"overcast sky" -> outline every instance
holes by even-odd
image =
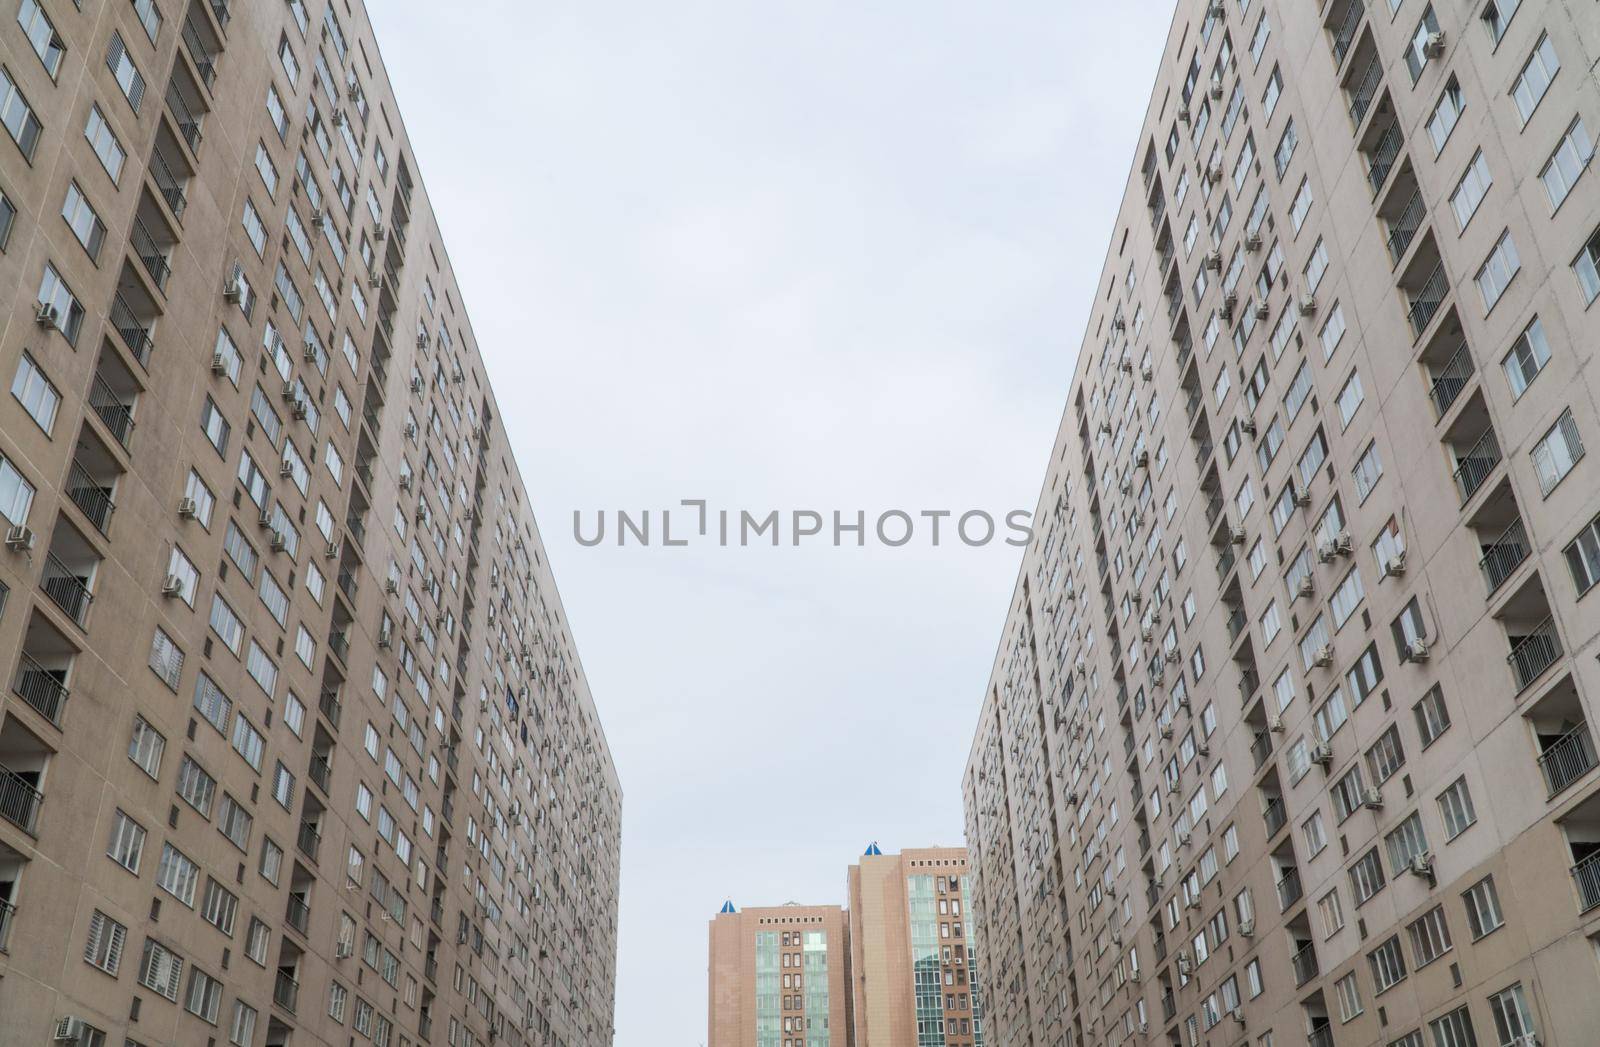
[[[800,548],[583,548],[573,539],[573,511],[660,509],[694,497],[733,511],[988,510],[1033,509],[1171,12],[1169,3],[725,2],[547,4],[522,0],[372,0],[372,17],[548,549],[625,791],[617,1044],[697,1044],[706,1038],[706,924],[726,898],[738,905],[844,902],[845,869],[872,839],[888,850],[962,842],[960,776],[1021,555],[1005,544],[843,548],[815,539]]]

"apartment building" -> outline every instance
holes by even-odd
[[[847,874],[853,1047],[981,1047],[984,1041],[980,983],[967,914],[970,907],[966,848],[921,848],[886,855],[873,843]]]
[[[1600,183],[1589,169],[1600,119],[1600,7],[1520,0],[1183,1],[1174,17],[1085,334],[963,780],[978,959],[985,970],[986,1036],[1004,1045],[1171,1044],[1432,1047],[1593,1044],[1600,1022],[1600,787],[1589,707],[1599,694],[1600,479],[1583,450],[1600,436],[1593,375],[1600,253]]]
[[[709,926],[708,1019],[709,1047],[849,1047],[849,957],[848,924],[839,906],[807,906],[792,902],[781,906],[739,910],[729,901],[713,919]]]
[[[11,394],[0,399],[0,649],[8,675],[0,705],[0,1042],[84,1044],[598,1044],[612,1041],[621,788],[481,357],[364,9],[348,0],[8,0],[0,20],[0,289],[0,365]]]

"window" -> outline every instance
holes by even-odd
[[[1314,714],[1314,730],[1319,741],[1326,743],[1347,721],[1348,715],[1342,690],[1336,686],[1332,690],[1328,697],[1318,705]]]
[[[1535,445],[1530,453],[1540,483],[1542,494],[1548,496],[1583,456],[1584,448],[1570,409],[1563,410],[1555,423]]]
[[[1469,164],[1450,197],[1450,202],[1460,230],[1465,230],[1492,184],[1492,177],[1485,157],[1480,148]]]
[[[232,738],[233,747],[255,771],[260,771],[264,748],[264,739],[242,714],[236,717]]]
[[[1292,116],[1287,123],[1274,153],[1274,162],[1277,178],[1281,181],[1287,171],[1290,162],[1297,146],[1298,136]]]
[[[1436,684],[1412,707],[1424,749],[1447,730],[1451,723],[1447,707],[1443,698],[1441,686]]]
[[[11,389],[13,395],[46,434],[51,433],[61,400],[59,392],[48,379],[30,354],[23,351]]]
[[[1360,577],[1359,568],[1353,566],[1332,596],[1331,609],[1336,629],[1341,628],[1364,600],[1364,587]]]
[[[92,105],[85,129],[85,136],[113,184],[119,180],[121,170],[126,159],[126,153],[97,104]]]
[[[282,762],[278,761],[275,768],[272,789],[273,798],[288,811],[292,804],[295,779],[293,775]]]
[[[1402,980],[1407,976],[1407,970],[1398,935],[1393,935],[1368,955],[1376,993],[1380,995]]]
[[[1429,849],[1419,812],[1413,812],[1394,830],[1385,835],[1385,842],[1389,855],[1391,868],[1396,876],[1403,875],[1408,869],[1413,859],[1425,855]]]
[[[1496,46],[1502,40],[1512,18],[1519,7],[1521,0],[1490,0],[1479,14],[1492,41]]]
[[[1419,80],[1430,58],[1429,51],[1430,38],[1439,32],[1439,25],[1431,3],[1425,10],[1411,37],[1403,56],[1413,84]]]
[[[191,967],[188,991],[184,1005],[186,1010],[212,1025],[216,1025],[222,990],[221,983],[196,967]]]
[[[1358,907],[1382,890],[1385,885],[1385,881],[1378,847],[1373,847],[1351,868],[1349,873],[1354,898]]]
[[[84,956],[85,962],[115,977],[118,973],[126,939],[127,927],[97,909],[92,914]]]
[[[1493,309],[1520,268],[1520,260],[1509,230],[1503,233],[1475,277],[1487,312]]]
[[[68,185],[61,213],[75,237],[92,260],[97,260],[106,235],[107,229],[75,180]]]
[[[1290,208],[1290,218],[1292,227],[1295,233],[1299,232],[1307,218],[1313,202],[1313,193],[1307,176],[1302,181]]]
[[[1514,84],[1511,92],[1514,103],[1524,127],[1532,116],[1560,68],[1559,61],[1552,43],[1547,35],[1542,35]]]
[[[233,654],[237,656],[240,652],[244,632],[242,623],[232,609],[222,597],[220,593],[214,593],[209,619],[210,626]]]
[[[163,17],[154,0],[133,0],[133,7],[137,18],[145,30],[148,38],[152,44],[156,43],[163,20]]]
[[[81,304],[51,263],[46,263],[38,296],[39,304],[55,310],[51,322],[69,343],[75,346],[86,313]]]
[[[1286,414],[1291,424],[1311,394],[1312,388],[1312,376],[1306,363],[1302,362],[1290,384],[1285,397]]]
[[[1529,324],[1519,335],[1502,361],[1502,367],[1515,400],[1519,399],[1550,359],[1550,349],[1539,319],[1536,315]]]
[[[1342,1023],[1347,1022],[1360,1015],[1363,1011],[1356,979],[1356,975],[1353,971],[1336,981],[1334,986],[1339,1005],[1340,1019]]]
[[[1386,781],[1404,765],[1405,756],[1397,725],[1391,724],[1374,745],[1367,750],[1366,756],[1369,770],[1375,783],[1381,785]]]
[[[347,1004],[347,990],[343,985],[335,981],[330,983],[329,1006],[328,1013],[331,1018],[340,1023],[344,1023]]]
[[[17,16],[17,22],[51,78],[55,78],[60,70],[67,48],[37,0],[22,0]]]
[[[1441,153],[1452,131],[1459,121],[1465,107],[1464,96],[1456,77],[1452,76],[1440,96],[1427,122],[1426,127],[1436,157]]]
[[[156,881],[159,887],[171,894],[186,906],[192,909],[199,871],[195,863],[169,844],[164,844]]]
[[[0,122],[21,151],[25,159],[31,160],[42,130],[42,125],[6,70],[0,66]]]
[[[1336,782],[1330,791],[1337,820],[1342,823],[1362,807],[1364,787],[1360,765],[1354,765]]]
[[[218,829],[239,850],[247,853],[253,818],[234,798],[231,794],[225,793],[218,809]]]
[[[264,256],[267,234],[265,226],[252,200],[246,197],[244,204],[241,222],[249,240],[258,258]]]
[[[1324,353],[1325,360],[1331,359],[1343,337],[1346,330],[1346,323],[1342,313],[1342,307],[1341,303],[1335,303],[1329,311],[1329,315],[1319,332],[1319,337]]]
[[[215,780],[190,756],[185,754],[181,763],[176,788],[177,793],[203,817],[209,819],[215,791]]]
[[[202,671],[197,677],[194,698],[194,706],[209,723],[220,733],[226,733],[232,706],[231,699]]]
[[[134,762],[152,778],[157,778],[165,744],[165,738],[149,724],[143,717],[136,714],[128,751],[129,759]]]
[[[201,911],[203,918],[228,936],[232,936],[234,923],[237,912],[237,897],[225,888],[213,878],[208,876],[202,902]]]
[[[1501,1047],[1515,1047],[1538,1042],[1533,1017],[1526,1001],[1521,984],[1517,983],[1489,997],[1490,1010]]]
[[[264,837],[262,851],[259,866],[259,873],[266,880],[276,886],[279,880],[283,856],[282,848],[269,838]]]
[[[116,863],[136,875],[138,874],[141,856],[146,837],[145,829],[119,809],[115,813],[107,854]]]
[[[1594,157],[1594,147],[1581,117],[1575,118],[1540,174],[1553,210],[1559,209],[1577,180]]]
[[[1336,401],[1342,430],[1346,428],[1364,400],[1364,394],[1359,372],[1352,372],[1339,393]]]
[[[231,430],[231,426],[211,397],[207,395],[201,412],[200,425],[208,440],[220,455],[225,456]]]
[[[1281,617],[1275,600],[1269,602],[1268,607],[1260,617],[1260,626],[1262,634],[1262,647],[1269,646],[1281,630]]]
[[[145,80],[134,64],[119,33],[114,31],[106,52],[106,64],[135,114],[139,111],[145,89]]]
[[[1573,262],[1572,266],[1579,280],[1586,302],[1592,302],[1600,292],[1600,271],[1596,271],[1600,263],[1600,228],[1596,229]]]
[[[251,1047],[257,1020],[257,1011],[237,998],[234,1004],[229,1036],[229,1043],[237,1047]]]
[[[170,551],[166,575],[166,584],[175,585],[174,594],[183,600],[188,606],[193,607],[195,593],[199,580],[199,574],[197,568],[181,549],[174,545]]]
[[[1369,645],[1346,675],[1346,682],[1352,692],[1354,705],[1358,707],[1376,688],[1383,678],[1383,669],[1374,643]]]
[[[1462,895],[1466,910],[1469,926],[1474,942],[1502,926],[1504,922],[1493,878],[1488,876],[1476,883]]]
[[[1382,476],[1383,469],[1375,441],[1371,441],[1354,467],[1353,478],[1358,496],[1358,503],[1364,503]]]
[[[267,925],[256,917],[252,917],[249,924],[245,941],[245,955],[258,965],[265,967],[270,946],[271,932]]]
[[[176,1003],[178,997],[180,978],[184,960],[152,939],[146,939],[138,980],[140,984]]]
[[[1475,810],[1465,778],[1461,777],[1437,797],[1448,839],[1452,840],[1474,824],[1476,820]]]
[[[1427,966],[1453,947],[1443,906],[1440,904],[1407,927],[1417,970]]]
[[[1313,857],[1321,852],[1327,845],[1327,839],[1322,811],[1319,807],[1311,816],[1302,823],[1302,832],[1305,839],[1309,854]]]
[[[1279,67],[1275,65],[1264,88],[1262,102],[1265,121],[1270,121],[1282,93],[1283,83]]]
[[[1428,634],[1427,628],[1421,611],[1419,597],[1413,596],[1403,608],[1401,612],[1391,624],[1392,635],[1397,649],[1397,655],[1402,662],[1411,660],[1418,652],[1414,650],[1414,645],[1425,644]]]

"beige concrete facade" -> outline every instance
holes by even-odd
[[[732,911],[731,905],[712,919],[709,929],[708,998],[709,1047],[849,1047],[849,939],[845,913],[837,906],[807,906],[791,903],[783,906]]]
[[[967,861],[965,848],[906,849],[898,854],[867,854],[848,870],[848,917],[850,926],[852,1031],[855,1047],[965,1047],[984,1044],[980,987],[967,918]]]
[[[604,1044],[612,1042],[621,790],[468,319],[364,10],[357,2],[9,0],[0,16],[0,286],[6,299],[0,325],[0,516],[0,655],[0,1043],[159,1044]]]
[[[1592,1045],[1600,1021],[1600,776],[1595,773],[1600,479],[1582,447],[1600,439],[1594,373],[1600,184],[1589,160],[1600,125],[1600,6],[1538,2],[1186,0],[1177,8],[1116,223],[963,781],[988,1038],[996,1044]]]

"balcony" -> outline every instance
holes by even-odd
[[[1345,86],[1349,112],[1353,126],[1359,127],[1367,113],[1370,111],[1382,85],[1382,62],[1375,53],[1362,68],[1362,72]]]
[[[134,414],[140,387],[109,345],[102,354],[91,383],[87,399],[90,407],[113,438],[126,450],[129,446],[134,428]]]
[[[80,558],[70,563],[51,552],[46,554],[46,563],[41,579],[41,589],[64,614],[81,628],[85,626],[93,595],[91,588],[95,565]]]
[[[1443,366],[1435,369],[1430,365],[1432,380],[1429,390],[1429,397],[1438,418],[1442,418],[1458,398],[1476,372],[1473,356],[1464,340],[1458,346]]]
[[[1549,798],[1553,798],[1596,766],[1595,746],[1584,722],[1557,736],[1538,735],[1538,739],[1542,749],[1537,761],[1545,781]]]
[[[30,835],[36,835],[39,815],[45,797],[35,786],[39,773],[14,770],[0,763],[0,816]]]
[[[1507,626],[1512,645],[1507,658],[1517,685],[1518,693],[1525,690],[1547,670],[1564,652],[1552,618],[1547,618],[1520,635],[1511,632],[1512,626]]]
[[[1438,312],[1448,292],[1448,280],[1441,260],[1415,286],[1407,291],[1408,306],[1407,315],[1414,337],[1420,337],[1427,329],[1432,319]]]
[[[303,936],[308,933],[309,919],[309,906],[303,894],[290,894],[287,902],[285,918],[289,925]]]
[[[1380,193],[1394,169],[1404,143],[1404,137],[1397,122],[1391,121],[1386,125],[1370,148],[1363,151],[1367,167],[1367,179],[1371,193],[1374,197]]]
[[[120,288],[115,294],[109,313],[110,323],[139,364],[148,368],[150,356],[154,349],[153,338],[154,315],[151,309],[140,310]]]
[[[152,153],[148,170],[161,196],[175,217],[181,221],[186,207],[186,190],[188,182],[188,176],[181,177],[175,173],[173,166],[158,137],[158,142]]]
[[[1501,460],[1501,452],[1493,427],[1488,425],[1465,450],[1456,452],[1456,463],[1452,476],[1461,502],[1464,506],[1484,484]]]
[[[1270,839],[1283,829],[1287,820],[1285,805],[1281,797],[1274,796],[1268,798],[1263,809],[1263,816],[1267,837]]]
[[[1298,947],[1291,957],[1291,965],[1297,989],[1302,987],[1319,974],[1318,962],[1313,943],[1309,941],[1297,941],[1293,943]]]
[[[1287,912],[1303,895],[1303,888],[1297,867],[1289,866],[1284,869],[1282,876],[1276,881],[1276,889],[1280,907],[1280,912]]]
[[[59,728],[64,708],[70,694],[66,681],[68,668],[46,668],[25,651],[20,655],[17,673],[13,683],[13,691],[52,724]]]
[[[1530,546],[1525,527],[1521,519],[1517,518],[1501,533],[1489,542],[1481,546],[1483,552],[1479,564],[1490,595],[1496,592],[1521,564],[1526,561],[1530,553]]]
[[[1255,771],[1259,771],[1270,758],[1273,748],[1270,730],[1259,729],[1254,732],[1254,736],[1250,749]]]
[[[297,844],[299,851],[314,863],[318,860],[321,838],[316,825],[310,822],[302,822],[299,827],[297,835]]]
[[[11,902],[0,898],[0,953],[9,952],[9,935],[15,912],[15,907]]]
[[[1351,49],[1365,13],[1365,7],[1362,0],[1348,0],[1334,22],[1329,26],[1330,38],[1330,46],[1336,70],[1342,66]],[[1337,5],[1330,14],[1338,10]]]
[[[1392,218],[1386,218],[1388,232],[1386,244],[1392,264],[1397,265],[1404,258],[1409,247],[1414,240],[1426,217],[1426,209],[1419,189],[1414,189]],[[1415,334],[1420,334],[1420,329],[1414,319],[1412,327]],[[1421,323],[1424,328],[1427,322],[1424,318]]]
[[[181,137],[192,153],[197,154],[202,141],[202,128],[206,109],[199,99],[199,93],[192,80],[181,66],[174,66],[173,76],[168,83],[165,98],[169,113]]]
[[[69,498],[100,533],[107,535],[111,518],[115,508],[113,496],[118,474],[103,463],[94,468],[75,456],[70,463],[66,489]]]
[[[295,979],[292,972],[281,968],[277,972],[274,986],[273,997],[274,1003],[290,1014],[294,1014],[297,1006],[299,984]]]
[[[308,773],[311,780],[322,792],[325,796],[330,793],[331,779],[331,768],[326,755],[321,753],[313,753],[309,764]]]
[[[1309,1031],[1307,1041],[1309,1047],[1336,1047],[1336,1042],[1333,1033],[1332,1025],[1325,1020],[1323,1023]]]
[[[209,29],[201,26],[191,14],[185,17],[182,32],[183,41],[201,80],[208,90],[213,89],[216,76],[216,60],[221,50]]]

